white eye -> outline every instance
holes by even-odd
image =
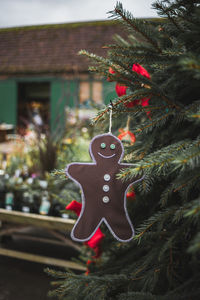
[[[115,144],[111,144],[110,147],[110,149],[114,150],[116,148]]]

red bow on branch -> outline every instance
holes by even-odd
[[[120,140],[131,141],[129,142],[133,145],[135,143],[136,139],[135,135],[130,131],[129,130],[125,130],[121,128],[120,130],[119,128],[120,135],[119,133],[118,137]]]
[[[139,99],[134,99],[136,100],[123,104],[127,107],[133,107],[137,105],[140,105],[144,107],[149,105],[149,102],[150,98],[146,97]],[[140,64],[137,63],[132,65],[132,71],[136,72],[136,73],[141,75],[149,79],[150,79],[150,75],[147,70],[140,65]],[[125,95],[126,95],[126,91],[128,87],[126,85],[119,83],[117,83],[115,87],[116,92],[118,96],[119,97]],[[109,71],[110,74],[114,74],[116,73],[110,66]],[[108,76],[107,80],[110,81],[112,81],[112,79]],[[147,115],[151,114],[149,113],[151,112],[147,112]]]

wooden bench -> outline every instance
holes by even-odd
[[[66,245],[80,251],[80,246],[76,243],[62,234],[62,232],[71,231],[75,221],[70,219],[65,219],[57,217],[45,216],[30,213],[26,213],[15,211],[9,211],[4,209],[0,209],[0,223],[1,221],[0,239],[4,236],[20,235],[23,229],[29,227],[33,227],[44,228],[52,235],[57,238],[54,240],[47,238],[35,237],[28,235],[23,235],[23,238],[28,239],[26,240],[45,242],[61,245]],[[68,261],[51,257],[47,257],[29,253],[7,249],[0,247],[0,255],[21,259],[44,264],[70,268],[78,270],[86,270],[85,266],[71,261]]]

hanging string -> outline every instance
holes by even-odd
[[[129,114],[127,120],[127,121],[125,129],[128,131],[130,130],[130,123],[131,119]]]
[[[113,105],[111,100],[110,99],[109,112],[109,133],[113,133],[111,132],[112,128],[112,111]]]

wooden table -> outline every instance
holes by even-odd
[[[77,250],[80,250],[80,246],[75,243],[70,239],[64,236],[61,232],[71,231],[75,221],[70,219],[64,219],[57,217],[43,216],[35,214],[30,213],[26,213],[15,211],[9,211],[4,209],[0,209],[0,220],[3,225],[0,232],[0,240],[3,236],[16,234],[20,235],[21,228],[33,227],[44,228],[54,236],[56,237],[56,241],[48,238],[34,237],[23,235],[23,239],[24,238],[28,240],[52,243],[57,244],[67,245]],[[42,256],[8,249],[2,248],[0,246],[0,255],[8,256],[13,258],[22,259],[34,262],[50,265],[58,266],[80,270],[84,270],[86,269],[84,265],[81,265],[71,261],[49,257]],[[3,226],[8,225],[10,226]]]

